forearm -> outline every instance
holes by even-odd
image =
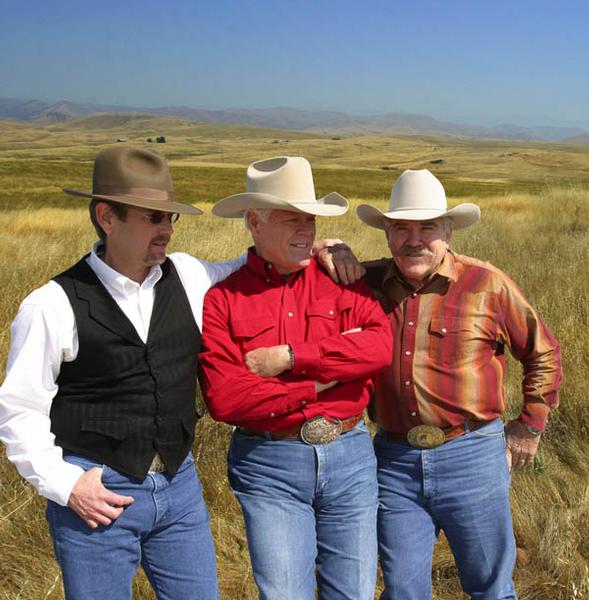
[[[513,356],[522,364],[524,373],[522,382],[523,408],[519,418],[520,422],[539,429],[544,428],[550,410],[558,405],[558,393],[562,380],[562,364],[560,346],[550,330],[513,282],[506,280],[499,296],[502,312],[499,330],[503,342],[507,344]]]
[[[314,381],[285,382],[275,378],[262,378],[249,372],[243,365],[220,364],[217,360],[213,366],[205,359],[201,363],[200,379],[204,397],[213,419],[233,424],[238,424],[245,421],[261,420],[284,416],[300,410],[317,399]]]
[[[9,404],[5,395],[0,398],[2,417],[0,423],[0,439],[5,446],[7,459],[14,464],[20,475],[37,490],[39,494],[63,506],[67,505],[70,494],[78,479],[84,473],[80,467],[63,462],[62,449],[54,445],[54,437],[50,430],[49,418],[40,413],[20,410],[18,413],[8,414]]]
[[[336,380],[342,382],[371,377],[389,365],[392,357],[392,334],[389,320],[363,284],[358,284],[346,294],[353,301],[348,312],[341,325],[344,331],[321,339],[292,344],[295,357],[293,374],[304,374],[308,377],[320,381]]]

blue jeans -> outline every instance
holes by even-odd
[[[505,441],[502,421],[498,419],[475,431],[471,431],[434,449],[420,451],[403,442],[389,442],[378,433],[374,441],[378,463],[379,501],[378,529],[380,558],[386,586],[380,600],[424,600],[432,598],[431,572],[433,547],[440,528],[445,532],[455,559],[463,589],[474,600],[516,599],[512,578],[516,551],[509,504],[510,477],[505,456]]]
[[[201,486],[195,469],[193,457],[189,454],[174,477],[164,474],[150,474],[142,481],[131,478],[107,466],[77,455],[65,455],[63,459],[87,470],[97,466],[103,467],[102,484],[115,493],[132,496],[134,500],[110,526],[91,529],[70,509],[49,501],[46,513],[57,559],[62,571],[65,592],[67,600],[130,600],[133,576],[141,563],[159,600],[217,600],[219,596],[217,582],[215,552],[209,525],[208,512],[203,500]]]
[[[363,421],[352,430],[328,444],[312,446],[296,440],[273,441],[245,435],[237,430],[233,435],[228,458],[230,484],[242,507],[254,577],[259,589],[261,600],[315,600],[316,585],[321,600],[373,600],[376,575],[376,529],[377,495],[376,462],[369,434]]]

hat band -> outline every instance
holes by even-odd
[[[124,196],[141,197],[147,199],[161,201],[175,201],[175,195],[173,191],[161,190],[153,188],[133,187],[102,186],[96,186],[93,190],[92,195],[113,196]]]
[[[447,207],[443,208],[435,207],[425,207],[419,206],[421,207],[397,207],[388,211],[391,212],[418,211],[428,211],[449,212]]]

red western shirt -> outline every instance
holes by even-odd
[[[319,415],[335,417],[342,419],[360,414],[367,404],[373,389],[371,377],[390,363],[392,348],[390,325],[380,306],[362,281],[346,288],[334,283],[313,258],[309,266],[285,279],[271,264],[265,262],[250,249],[247,264],[208,292],[204,305],[202,349],[199,359],[201,370],[201,386],[211,414],[215,419],[257,430],[276,431],[298,427],[307,420]],[[253,349],[290,343],[295,355],[295,368],[276,377],[263,378],[250,372],[244,364],[243,355]],[[332,388],[316,394],[314,381],[326,383],[334,380],[340,382]]]
[[[394,344],[393,360],[388,369],[377,378],[374,408],[376,420],[383,429],[404,434],[413,426],[423,424],[445,427],[454,426],[470,418],[477,420],[491,420],[501,416],[505,409],[503,382],[506,348],[523,366],[523,407],[519,418],[522,423],[544,430],[549,411],[558,404],[558,391],[562,378],[561,361],[559,345],[548,328],[514,282],[504,273],[488,263],[448,252],[435,275],[419,289],[414,290],[405,283],[391,259],[364,264],[368,267],[367,280],[389,315],[392,327]]]

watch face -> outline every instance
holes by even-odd
[[[533,435],[540,435],[542,432],[542,430],[541,430],[529,425],[525,425],[525,426],[529,433],[530,433]]]

